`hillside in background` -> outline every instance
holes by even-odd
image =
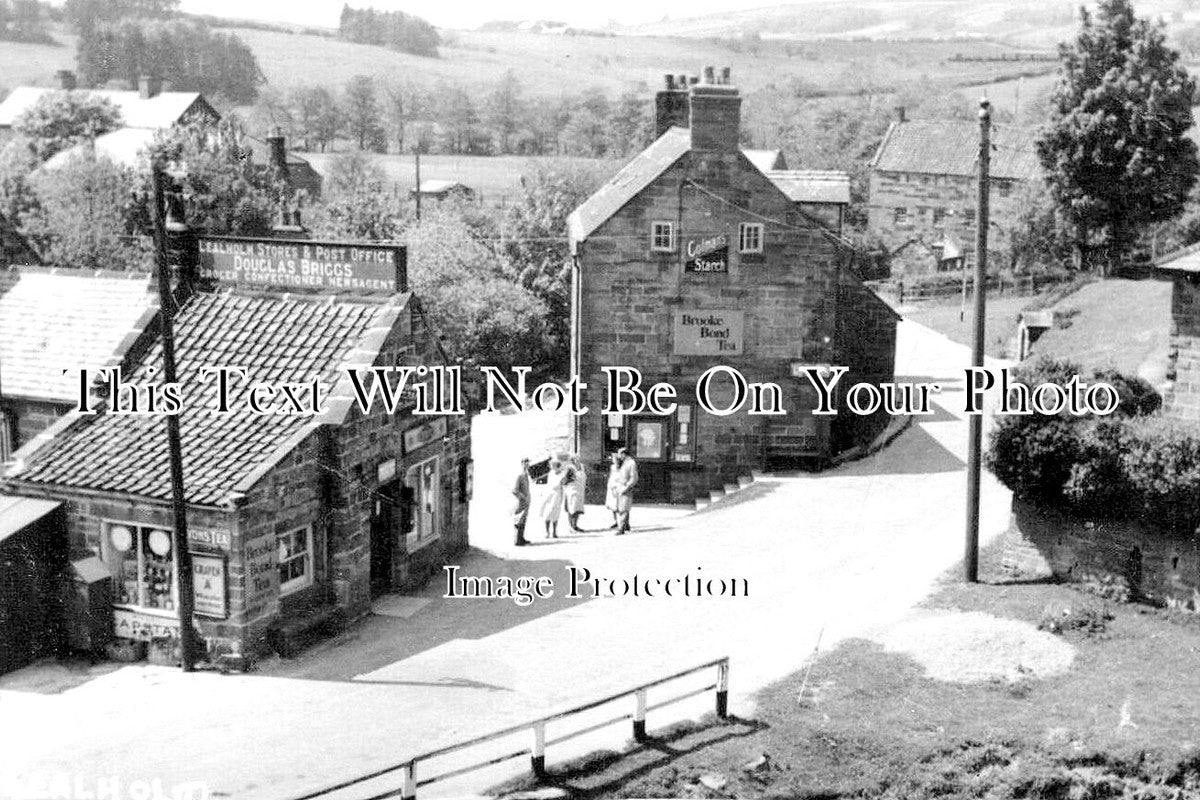
[[[624,35],[653,36],[721,37],[756,34],[764,38],[807,39],[827,37],[912,38],[985,37],[1027,47],[1050,47],[1072,35],[1081,0],[880,0],[850,3],[833,0],[804,0],[792,4],[674,19],[621,28]],[[1176,22],[1200,16],[1200,8],[1191,0],[1143,0],[1135,3],[1139,13]]]

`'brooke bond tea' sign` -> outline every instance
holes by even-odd
[[[199,237],[199,261],[200,277],[205,280],[268,288],[301,290],[372,292],[394,293],[406,291],[406,249],[401,247],[266,238]]]
[[[727,355],[743,353],[744,312],[714,309],[673,312],[674,355]]]
[[[728,241],[726,235],[719,235],[699,241],[693,240],[688,241],[686,248],[687,260],[684,268],[686,272],[697,273],[728,273]]]

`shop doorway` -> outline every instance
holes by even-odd
[[[638,502],[663,503],[670,501],[670,474],[668,468],[671,440],[671,421],[668,417],[649,416],[645,417],[631,417],[628,429],[628,440],[626,446],[638,465],[639,480],[633,495]]]
[[[393,481],[378,486],[373,502],[373,511],[370,523],[370,580],[372,597],[391,591],[393,585],[393,561],[402,519],[401,507],[402,487],[400,481]]]

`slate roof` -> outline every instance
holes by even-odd
[[[78,368],[102,368],[120,356],[157,310],[157,294],[151,290],[151,277],[145,273],[71,270],[22,267],[8,271],[16,282],[0,296],[0,395],[74,404],[78,398]]]
[[[573,242],[579,242],[588,237],[691,149],[691,135],[688,129],[672,127],[620,170],[617,174],[593,194],[568,217],[568,231]]]
[[[176,319],[176,349],[183,408],[180,418],[187,502],[194,504],[220,506],[251,487],[267,469],[322,424],[343,420],[348,409],[346,368],[369,366],[411,298],[406,294],[379,301],[315,295],[261,294],[230,289],[192,296]],[[44,435],[15,454],[16,464],[6,476],[17,481],[123,493],[164,500],[172,497],[163,417],[156,415],[107,415],[74,415],[63,418]],[[329,413],[322,417],[291,415],[252,415],[244,406],[225,416],[215,413],[216,383],[200,381],[200,368],[219,364],[244,368],[250,381],[301,382],[317,378],[333,387]],[[147,382],[146,367],[161,365],[161,344],[156,342],[126,380]]]
[[[794,202],[807,203],[850,204],[850,181],[848,173],[837,171],[798,170],[768,170],[763,173]]]
[[[979,127],[977,123],[965,121],[916,121],[892,122],[870,165],[877,171],[966,176],[975,176],[978,151]],[[1000,179],[1029,180],[1037,177],[1041,171],[1034,144],[1037,134],[1037,129],[1002,124],[994,126],[992,132],[991,177]]]
[[[216,113],[199,92],[162,92],[150,98],[142,98],[137,90],[75,90],[106,98],[113,102],[120,111],[124,127],[153,129],[166,128],[180,121],[193,106],[199,103],[201,108]],[[33,106],[43,95],[66,91],[58,88],[32,87],[16,87],[0,104],[0,127],[10,127],[20,115]]]

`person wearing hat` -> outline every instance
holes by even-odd
[[[613,461],[608,483],[608,500],[606,504],[614,514],[616,535],[623,535],[630,530],[630,513],[632,505],[632,491],[638,481],[638,469],[635,460],[629,456],[627,448],[622,447],[611,456]]]
[[[521,459],[521,467],[512,490],[515,500],[515,507],[513,513],[513,521],[515,529],[515,546],[522,546],[526,544],[525,535],[525,528],[530,506],[530,480],[529,473],[530,461],[527,457]]]

